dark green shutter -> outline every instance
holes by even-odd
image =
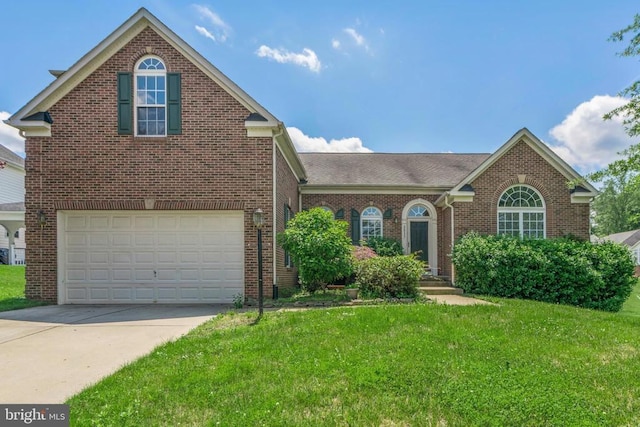
[[[167,73],[167,135],[176,135],[181,134],[181,77],[180,73]]]
[[[359,245],[360,237],[360,215],[358,211],[354,209],[351,209],[351,233],[352,243],[355,245]]]
[[[335,214],[335,219],[344,219],[344,209],[339,209]]]
[[[118,110],[118,134],[129,135],[133,133],[132,96],[132,73],[120,72],[117,76]]]
[[[383,218],[385,219],[389,219],[392,218],[393,213],[392,208],[388,208],[383,214]]]

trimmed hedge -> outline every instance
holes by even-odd
[[[423,263],[412,255],[400,255],[402,256],[383,257],[381,256],[369,258],[365,260],[357,262],[355,266],[356,276],[356,285],[363,294],[373,297],[384,298],[415,297],[418,292],[418,284],[421,277],[424,272],[424,267]]]
[[[465,292],[511,298],[519,298],[571,305],[614,312],[619,310],[632,291],[635,280],[633,276],[635,264],[627,248],[612,242],[594,244],[569,238],[547,239],[521,239],[508,236],[481,236],[476,233],[471,233],[462,237],[454,247],[452,258],[456,271],[456,285],[462,288]]]

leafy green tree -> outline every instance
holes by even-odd
[[[634,82],[620,93],[620,95],[629,98],[629,102],[611,111],[604,116],[605,120],[611,119],[616,116],[621,116],[627,132],[631,137],[640,135],[640,80]],[[640,14],[636,14],[634,18],[634,22],[622,30],[615,32],[610,36],[609,40],[615,42],[623,42],[628,35],[630,37],[629,44],[619,55],[624,57],[628,57],[640,55]],[[636,145],[636,152],[638,151]]]
[[[640,178],[638,174],[640,170],[640,144],[636,143],[619,153],[623,158],[613,162],[603,169],[585,176],[589,180],[603,182],[603,187],[601,193],[593,202],[592,207],[595,214],[594,219],[594,233],[600,236],[640,228]],[[632,137],[640,136],[640,81],[636,81],[622,91],[619,95],[628,98],[628,102],[604,115],[604,120],[610,120],[615,117],[621,117],[627,134]],[[633,23],[611,35],[608,41],[621,42],[628,38],[629,42],[627,47],[618,54],[623,57],[640,56],[640,14],[636,14]]]
[[[599,196],[593,201],[592,206],[595,216],[594,215],[593,233],[599,236],[603,236],[615,233],[627,231],[640,228],[640,176],[626,172],[618,176],[609,176],[604,182]]]
[[[350,275],[352,271],[351,252],[351,241],[347,233],[348,227],[347,222],[334,220],[332,214],[320,208],[315,208],[310,210],[297,213],[294,218],[289,221],[284,232],[278,235],[278,243],[291,254],[293,260],[298,269],[300,280],[304,288],[310,292],[314,292],[337,280]]]

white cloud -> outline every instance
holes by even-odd
[[[11,116],[10,112],[0,111],[0,143],[7,148],[20,155],[24,155],[24,140],[19,134],[18,130],[2,122]]]
[[[360,138],[354,137],[338,139],[332,139],[329,141],[322,137],[311,137],[305,134],[299,129],[295,127],[287,127],[287,130],[297,150],[301,152],[372,152],[372,150],[363,146],[363,142]]]
[[[350,36],[355,41],[356,45],[362,47],[367,51],[369,51],[369,47],[367,41],[364,36],[358,33],[355,29],[351,28],[345,28],[343,31]]]
[[[193,6],[199,14],[201,20],[207,20],[215,28],[213,32],[201,26],[196,26],[196,30],[202,35],[215,41],[218,41],[224,43],[230,35],[232,30],[231,26],[226,23],[220,16],[206,6],[194,4]]]
[[[343,51],[343,53],[347,54],[348,47],[365,49],[363,50],[370,54],[371,54],[370,46],[366,38],[361,34],[353,27],[348,27],[350,28],[345,28],[341,31],[348,36],[337,36],[331,40],[332,47],[337,50]]]
[[[313,50],[306,48],[303,49],[302,53],[296,53],[290,52],[284,49],[277,49],[271,48],[265,45],[261,45],[255,54],[260,57],[266,57],[274,60],[279,63],[292,63],[300,66],[309,68],[313,72],[319,73],[321,69],[321,63],[315,52]]]
[[[625,132],[621,118],[616,117],[608,121],[603,120],[603,115],[628,102],[623,97],[604,95],[597,95],[590,100],[579,105],[559,124],[552,128],[549,133],[559,143],[549,147],[566,161],[584,172],[595,171],[620,158],[617,153],[627,148],[634,142]]]
[[[206,28],[196,25],[195,28],[197,32],[206,37],[214,41],[216,41],[216,40],[215,36],[206,29]]]

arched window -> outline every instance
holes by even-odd
[[[429,216],[429,212],[426,206],[421,204],[415,204],[409,209],[408,216],[410,218],[422,218],[427,217]]]
[[[326,206],[318,206],[325,211],[326,211],[332,214],[333,215],[334,213],[333,211],[330,207]]]
[[[366,240],[371,237],[382,237],[382,226],[383,220],[382,212],[378,208],[372,207],[368,207],[362,212],[361,219],[361,238]]]
[[[166,136],[166,68],[163,62],[159,59],[155,57],[146,57],[138,62],[135,71],[135,94],[136,134],[140,136]]]
[[[503,234],[528,238],[544,238],[546,233],[545,226],[545,208],[543,199],[537,191],[531,187],[523,185],[517,185],[509,188],[503,193],[498,202],[498,234]]]

